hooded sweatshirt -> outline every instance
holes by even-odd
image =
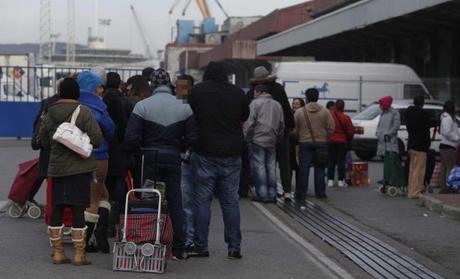
[[[328,141],[329,136],[333,133],[335,129],[335,125],[333,117],[327,109],[315,102],[312,102],[307,104],[304,108],[297,110],[294,115],[295,123],[295,133],[299,136],[299,143],[312,142],[313,140],[310,130],[308,127],[307,122],[305,115],[305,111],[307,111],[313,131],[315,138],[315,142],[324,142]]]
[[[449,113],[445,112],[444,111],[441,115],[441,123],[440,128],[441,140],[441,144],[449,146],[456,149],[460,141],[460,136],[458,131],[457,122],[453,121],[452,117]]]
[[[214,157],[239,157],[241,151],[243,140],[243,135],[241,127],[241,122],[246,121],[249,115],[249,109],[248,100],[241,89],[229,83],[226,71],[222,63],[216,62],[210,62],[203,76],[203,81],[192,88],[190,104],[195,115],[199,131],[199,140],[197,145],[194,150],[199,154],[203,156]]]

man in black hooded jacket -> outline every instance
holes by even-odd
[[[213,193],[217,191],[223,213],[225,229],[225,240],[228,245],[228,258],[233,259],[241,258],[240,247],[241,239],[239,201],[238,191],[241,166],[240,152],[242,147],[243,137],[241,125],[249,116],[249,108],[247,99],[241,89],[229,83],[224,64],[217,62],[210,62],[203,77],[203,82],[192,87],[190,103],[198,125],[199,133],[199,143],[194,147],[191,159],[191,168],[194,192],[195,247],[194,251],[190,251],[189,256],[209,257],[208,246],[208,239],[210,216],[210,209]]]

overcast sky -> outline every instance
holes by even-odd
[[[202,17],[194,0],[192,2],[185,17],[181,15],[186,0],[181,2],[171,16],[168,12],[175,0],[99,0],[96,6],[96,0],[76,0],[76,43],[86,44],[88,31],[88,27],[95,27],[96,9],[100,18],[112,19],[112,23],[107,29],[107,46],[113,48],[131,49],[139,53],[144,53],[144,46],[128,5],[134,5],[141,20],[144,24],[154,50],[161,49],[171,40],[171,28],[177,19],[191,19],[199,21]],[[40,0],[21,0],[17,1],[5,0],[0,0],[0,43],[23,43],[32,42],[37,43],[39,39],[39,24]],[[276,9],[307,1],[305,0],[220,0],[229,15],[234,16],[265,15]],[[60,33],[59,41],[65,41],[67,37],[66,27],[67,1],[63,0],[51,0],[52,10],[52,33]],[[207,0],[212,14],[216,18],[218,23],[222,23],[225,17],[214,0]]]

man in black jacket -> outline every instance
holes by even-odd
[[[423,109],[425,100],[423,95],[417,95],[414,99],[414,105],[409,107],[405,112],[406,124],[409,137],[408,138],[408,148],[410,159],[408,187],[408,198],[418,198],[420,194],[424,189],[424,181],[427,158],[427,153],[429,150],[431,142],[430,135],[430,128],[436,126],[436,121],[431,118],[429,113]]]
[[[121,78],[119,74],[115,72],[109,72],[106,77],[105,91],[103,96],[103,100],[107,107],[108,114],[115,124],[115,136],[109,140],[109,151],[108,170],[106,179],[106,183],[109,194],[109,199],[112,204],[111,216],[108,230],[110,235],[113,236],[115,232],[114,227],[119,219],[120,210],[124,207],[124,202],[127,189],[124,178],[126,177],[127,167],[126,162],[128,157],[122,149],[123,140],[127,122],[124,100],[119,89],[121,82]],[[104,228],[104,222],[101,227],[101,217],[95,233],[95,235],[100,235],[101,228]]]
[[[195,249],[188,254],[192,256],[198,256],[205,257],[209,256],[208,247],[208,239],[210,216],[210,209],[213,193],[217,191],[223,213],[225,229],[225,240],[228,245],[228,257],[232,259],[241,258],[240,248],[241,240],[239,203],[238,189],[241,166],[240,153],[243,141],[241,123],[249,117],[249,108],[247,99],[241,89],[229,83],[226,71],[223,64],[218,62],[210,62],[204,74],[203,81],[192,88],[190,103],[198,124],[199,140],[193,151],[191,159],[191,167],[194,191]]]
[[[280,170],[281,182],[284,192],[284,197],[286,201],[290,201],[292,198],[292,189],[291,174],[290,159],[289,136],[289,132],[293,129],[295,125],[292,110],[290,106],[288,98],[283,86],[276,81],[277,77],[271,75],[265,67],[259,66],[254,71],[254,77],[250,82],[251,88],[248,94],[248,98],[252,101],[254,93],[253,90],[256,85],[260,84],[264,84],[267,89],[267,92],[272,95],[272,98],[280,103],[284,113],[285,131],[283,139],[277,146],[276,155]]]

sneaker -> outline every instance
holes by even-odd
[[[327,186],[329,187],[333,187],[334,185],[334,180],[328,180]]]
[[[339,180],[338,183],[338,187],[347,187],[346,183],[342,180]]]
[[[285,202],[289,202],[291,201],[293,197],[292,193],[286,192],[284,195],[284,200]]]
[[[240,252],[241,251],[231,251],[233,252],[228,252],[228,259],[241,259],[242,257],[242,256]]]
[[[201,250],[195,247],[191,248],[193,249],[187,251],[188,258],[189,257],[209,257],[209,251],[205,250]]]

